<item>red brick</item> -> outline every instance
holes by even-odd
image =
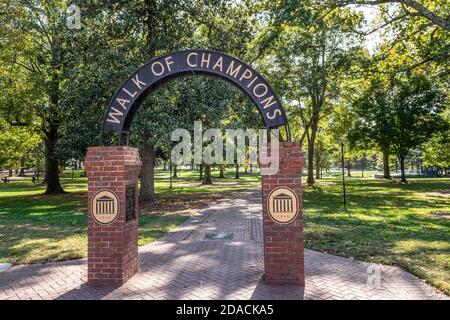
[[[141,164],[137,149],[126,147],[90,147],[85,161],[86,171],[88,178],[88,282],[92,284],[104,284],[117,283],[122,284],[137,272],[137,225],[138,211],[136,198],[136,220],[130,223],[125,223],[125,187],[132,185],[136,186]],[[112,190],[119,197],[120,211],[118,219],[110,225],[99,225],[92,217],[91,199],[99,191],[104,188]],[[135,192],[136,197],[139,192]]]
[[[283,284],[304,285],[304,262],[303,229],[301,194],[301,176],[303,165],[303,158],[298,142],[279,142],[280,165],[280,169],[278,173],[270,175],[263,175],[262,180],[263,208],[264,238],[265,281],[270,284]],[[288,224],[278,224],[271,219],[267,211],[266,201],[271,190],[280,186],[286,186],[293,190],[297,195],[299,199],[299,213],[294,221]],[[269,146],[269,151],[273,148]]]

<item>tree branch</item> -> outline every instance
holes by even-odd
[[[443,28],[448,31],[450,31],[450,21],[447,17],[442,17],[426,8],[426,7],[414,0],[342,0],[340,1],[329,1],[332,5],[336,7],[340,7],[350,5],[377,5],[389,3],[397,3],[402,4],[417,11],[421,16],[429,20],[434,24]]]

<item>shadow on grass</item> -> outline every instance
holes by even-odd
[[[307,248],[337,255],[368,261],[401,266],[446,291],[450,292],[448,264],[437,259],[447,260],[450,253],[450,219],[432,217],[432,212],[449,210],[448,198],[420,197],[411,194],[444,189],[450,187],[447,181],[421,181],[416,184],[401,184],[364,181],[359,182],[351,181],[347,187],[348,213],[342,210],[343,197],[339,186],[333,185],[304,189],[305,244]]]

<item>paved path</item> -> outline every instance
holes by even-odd
[[[56,263],[16,266],[0,273],[0,299],[449,299],[444,295],[414,276],[396,267],[373,265],[344,258],[307,250],[305,254],[306,278],[306,287],[284,286],[267,287],[262,280],[263,272],[262,229],[260,206],[260,193],[256,190],[242,193],[231,198],[221,200],[203,210],[160,240],[139,248],[140,272],[121,287],[93,287],[86,284],[86,259]],[[372,288],[367,285],[368,267],[380,270],[381,280],[380,288]]]

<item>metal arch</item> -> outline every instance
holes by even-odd
[[[270,140],[270,130],[276,128],[284,126],[286,133],[286,140],[291,142],[290,129],[286,113],[279,99],[268,82],[252,67],[236,58],[220,52],[209,50],[196,49],[172,52],[152,59],[133,74],[120,86],[111,99],[104,117],[100,138],[103,145],[103,131],[119,132],[119,145],[123,144],[123,139],[126,135],[126,144],[128,144],[130,127],[135,114],[148,95],[159,86],[176,78],[194,75],[203,75],[217,77],[234,85],[247,94],[257,107],[265,126]],[[264,95],[256,89],[264,88]],[[221,66],[216,65],[220,59]]]

